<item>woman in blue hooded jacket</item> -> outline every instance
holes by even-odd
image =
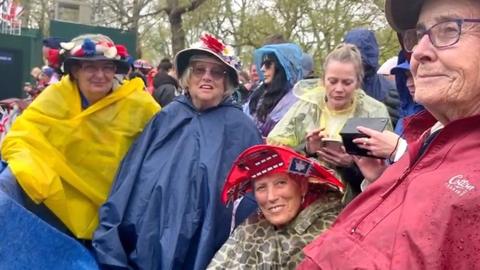
[[[266,45],[255,51],[254,56],[254,60],[263,83],[258,87],[252,95],[245,109],[246,113],[252,116],[263,137],[266,137],[291,106],[297,100],[291,91],[294,85],[297,81],[302,79],[302,67],[301,63],[302,55],[302,51],[298,45],[290,43],[285,43],[281,44],[274,44]]]

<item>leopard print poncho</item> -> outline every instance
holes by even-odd
[[[207,269],[213,269],[217,270],[224,269],[259,269],[263,270],[286,269],[294,269],[304,257],[302,249],[317,236],[325,230],[332,224],[342,207],[341,200],[341,195],[337,193],[329,193],[317,200],[298,214],[298,215],[290,224],[280,229],[276,229],[261,215],[255,214],[249,217],[245,222],[238,226],[228,240],[216,254]]]

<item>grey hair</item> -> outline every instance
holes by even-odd
[[[343,63],[353,63],[359,85],[360,88],[363,81],[364,75],[364,71],[363,64],[360,51],[355,45],[346,43],[340,43],[334,50],[329,53],[325,59],[323,68],[325,72],[330,61],[334,60]]]
[[[189,94],[189,85],[192,74],[191,63],[191,61],[188,66],[185,70],[182,75],[179,79],[179,83],[182,89],[184,89],[185,94]],[[225,98],[231,96],[235,90],[235,85],[232,78],[230,74],[231,73],[227,71],[227,76],[224,82],[224,93],[223,97]],[[226,66],[222,61],[221,63]],[[227,67],[228,70],[231,67]],[[218,59],[212,58],[213,59],[217,60]]]

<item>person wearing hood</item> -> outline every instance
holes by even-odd
[[[232,216],[232,207],[227,207],[220,202],[220,195],[224,180],[236,157],[245,149],[262,142],[261,136],[252,120],[232,101],[231,94],[238,85],[238,72],[240,63],[232,48],[208,33],[203,33],[198,42],[176,54],[175,63],[180,83],[187,93],[175,99],[152,119],[122,162],[107,202],[100,208],[100,224],[95,233],[93,243],[97,259],[103,269],[205,269],[215,253],[228,238]],[[241,204],[236,211],[242,211]]]
[[[270,132],[297,99],[293,94],[292,89],[296,82],[302,79],[302,67],[301,63],[302,55],[302,51],[298,45],[291,43],[283,43],[279,44],[272,44],[266,45],[258,49],[254,53],[254,60],[261,79],[264,83],[255,90],[246,106],[246,113],[252,116],[263,137],[267,137]]]
[[[365,74],[362,84],[362,88],[365,92],[365,93],[383,103],[387,106],[393,124],[395,125],[398,118],[398,101],[396,98],[396,92],[395,85],[390,81],[381,75],[377,74],[379,57],[379,50],[377,41],[373,31],[361,28],[355,28],[347,33],[344,38],[344,42],[356,45],[359,49],[361,53]]]

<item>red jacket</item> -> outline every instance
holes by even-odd
[[[449,124],[435,137],[422,156],[415,163],[414,159],[419,151],[426,134],[416,142],[409,144],[408,151],[398,162],[390,166],[378,180],[370,186],[344,209],[330,230],[320,236],[304,249],[306,257],[297,269],[409,269],[480,269],[480,115],[455,121]]]

